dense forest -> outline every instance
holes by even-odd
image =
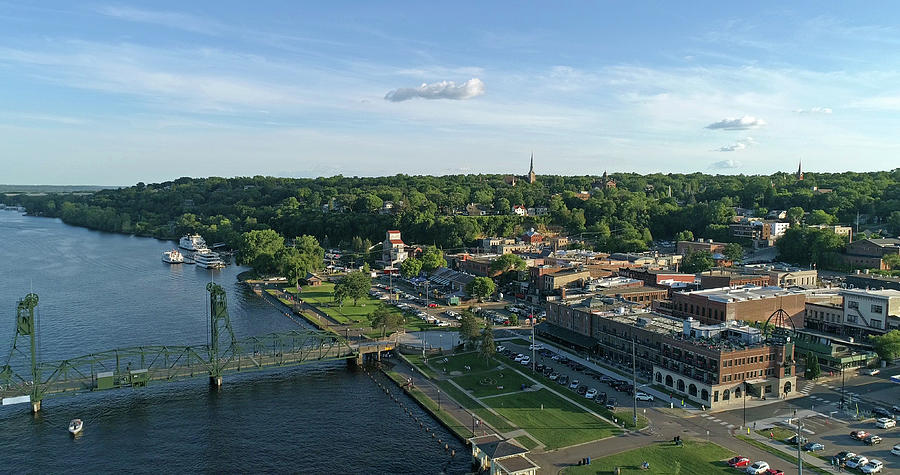
[[[512,187],[502,175],[412,176],[404,175],[368,178],[338,176],[313,179],[263,177],[209,178],[182,178],[167,182],[103,190],[81,195],[51,193],[41,196],[14,196],[32,214],[62,218],[65,222],[100,230],[172,238],[194,231],[203,234],[209,242],[225,242],[236,247],[245,231],[271,229],[288,238],[304,235],[315,236],[324,247],[349,246],[353,239],[379,243],[389,227],[402,230],[405,241],[452,249],[471,245],[482,236],[512,236],[530,228],[558,230],[588,238],[593,245],[606,251],[644,250],[653,239],[670,239],[680,232],[690,231],[694,236],[725,240],[735,206],[755,210],[757,214],[776,209],[800,208],[818,221],[853,223],[858,212],[873,222],[900,225],[900,168],[889,172],[824,174],[808,173],[802,182],[786,172],[767,176],[684,174],[612,174],[616,186],[608,187],[596,176],[539,176],[533,185],[521,179]],[[547,208],[546,216],[517,216],[511,212],[512,205]],[[466,216],[466,206],[474,202],[493,215]]]

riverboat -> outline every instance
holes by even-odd
[[[193,253],[192,257],[195,264],[208,269],[212,268],[212,269],[225,267],[225,263],[219,256],[219,255],[207,249]]]
[[[198,234],[190,234],[182,237],[179,242],[179,247],[191,251],[198,251],[207,250],[207,244],[203,238]]]
[[[68,427],[68,431],[74,436],[80,434],[83,429],[83,421],[80,419],[72,419]]]
[[[169,251],[164,251],[162,254],[162,261],[166,263],[173,264],[179,264],[184,263],[185,260],[183,255],[176,249]]]

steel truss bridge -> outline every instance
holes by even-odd
[[[378,357],[381,352],[393,349],[392,342],[350,343],[335,333],[320,331],[292,331],[237,339],[233,333],[227,309],[225,290],[211,282],[207,287],[210,303],[208,344],[186,346],[143,346],[120,348],[57,361],[37,361],[36,352],[37,329],[35,311],[39,297],[32,293],[17,302],[15,335],[5,364],[0,367],[0,397],[3,405],[31,402],[33,413],[40,410],[42,400],[47,397],[117,389],[134,388],[204,376],[208,376],[212,385],[221,387],[224,375],[258,370],[292,367],[308,363],[345,359],[362,363],[366,356]]]

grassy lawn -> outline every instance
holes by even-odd
[[[732,456],[731,452],[716,444],[686,440],[681,448],[670,443],[661,443],[597,459],[591,459],[591,465],[567,467],[563,473],[580,475],[595,474],[613,474],[616,467],[620,468],[622,474],[697,474],[736,473],[737,471],[727,466],[726,460]],[[650,470],[641,470],[641,464],[645,461],[650,464]]]
[[[423,405],[428,408],[431,413],[435,415],[448,427],[462,439],[467,439],[473,436],[469,426],[458,421],[445,411],[438,408],[438,404],[419,390],[414,388],[409,394]],[[395,372],[391,371],[387,373],[390,378],[399,384],[403,384],[405,382],[402,377]]]
[[[475,397],[482,397],[508,393],[521,390],[521,385],[531,386],[533,383],[519,374],[509,370],[496,370],[488,372],[482,372],[451,378],[459,385],[471,391]],[[491,401],[483,401],[489,405],[491,405]]]
[[[620,432],[615,427],[584,411],[544,389],[538,391],[521,393],[489,399],[489,404],[500,414],[544,443],[549,450],[612,436]]]
[[[509,340],[509,342],[514,344],[521,345],[527,347],[532,344],[528,341],[521,338],[517,338],[515,339]]]
[[[530,450],[537,446],[539,443],[527,436],[523,435],[515,438],[515,440],[522,444],[526,448]]]
[[[797,434],[795,431],[786,428],[780,427],[775,427],[771,429],[763,429],[755,431],[759,434],[767,438],[771,437],[770,436],[770,432],[773,433],[776,441],[784,442],[787,439]]]
[[[423,372],[431,379],[435,379],[437,376],[433,370],[428,366],[424,364],[422,356],[418,354],[412,355],[402,355],[402,358],[406,359],[410,363]]]
[[[469,352],[451,356],[429,358],[428,363],[436,370],[443,373],[449,374],[455,371],[463,373],[472,373],[492,370],[500,366],[494,359],[486,360],[476,352]],[[472,370],[467,370],[465,366],[469,366]]]
[[[465,393],[454,386],[448,381],[435,381],[436,384],[447,394],[451,397],[463,407],[473,413],[492,427],[502,432],[507,432],[517,429],[511,425],[507,421],[491,412],[470,396]]]

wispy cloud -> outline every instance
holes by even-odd
[[[733,152],[737,151],[744,150],[756,143],[752,137],[745,137],[747,138],[737,141],[733,144],[722,146],[715,150],[719,152]]]
[[[170,28],[208,35],[219,35],[225,30],[225,26],[215,20],[179,12],[146,10],[125,6],[107,5],[96,8],[96,12],[107,16],[133,22],[164,26]]]
[[[806,114],[819,114],[828,115],[833,113],[832,108],[822,107],[814,107],[807,109],[798,109],[794,110],[795,113]]]
[[[736,160],[730,159],[726,159],[728,160],[724,160],[712,163],[709,168],[718,169],[732,169],[741,167],[742,163]]]
[[[708,125],[704,128],[715,130],[744,130],[758,128],[767,125],[765,121],[751,116],[744,116],[739,118],[726,118],[714,123]]]
[[[464,100],[473,98],[485,94],[485,85],[479,78],[474,78],[458,85],[452,81],[444,81],[428,84],[424,83],[417,88],[401,88],[390,91],[385,95],[384,99],[393,102],[400,102],[416,98],[433,99],[441,99]]]

